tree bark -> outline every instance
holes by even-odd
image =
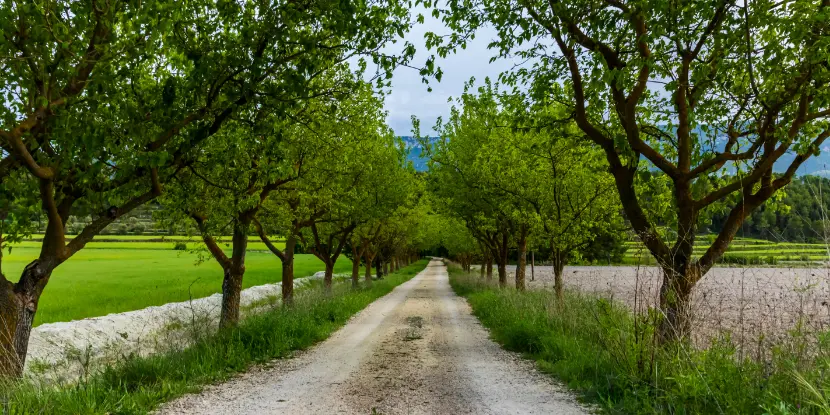
[[[236,275],[228,269],[224,271],[222,287],[222,300],[219,327],[224,328],[235,327],[239,321],[239,316],[242,280],[243,275]]]
[[[691,292],[698,277],[694,268],[684,270],[680,272],[671,268],[663,268],[664,276],[660,291],[660,304],[664,315],[658,327],[658,339],[662,345],[674,341],[687,339],[691,332],[691,322],[692,318],[691,307]]]
[[[359,287],[359,276],[360,268],[361,256],[357,249],[352,248],[353,257],[352,258],[352,272],[351,277],[352,283],[352,287],[355,288]]]
[[[0,325],[4,333],[14,326],[14,333],[12,337],[5,338],[0,342],[3,346],[0,357],[0,365],[2,365],[3,375],[7,374],[13,377],[18,377],[22,375],[28,350],[29,340],[40,297],[53,271],[61,261],[47,257],[34,260],[25,267],[17,284],[5,282],[2,294],[4,304],[0,305],[3,321]],[[12,297],[9,299],[7,290],[10,285]],[[9,312],[9,317],[5,316]],[[7,373],[6,369],[11,369]]]
[[[282,279],[281,286],[283,306],[293,306],[294,284],[294,254],[296,243],[296,236],[292,234],[287,237],[286,244],[284,251],[284,258],[282,261]]]
[[[480,279],[481,277],[482,279],[485,277],[486,267],[484,262],[484,258],[482,258],[479,271],[480,275]]]
[[[518,240],[518,253],[517,266],[515,276],[515,280],[516,290],[525,291],[525,279],[527,260],[526,261],[527,245],[527,236],[528,232],[524,227],[520,232]]]
[[[535,279],[535,258],[534,251],[531,251],[531,281],[534,281]]]
[[[554,282],[554,289],[557,299],[561,301],[564,297],[563,270],[567,260],[567,256],[557,249],[552,249],[552,265],[554,272],[555,281]]]
[[[507,275],[506,264],[501,262],[497,264],[498,276],[499,286],[504,289],[507,285]]]
[[[325,292],[330,295],[332,291],[333,281],[333,275],[334,261],[330,261],[325,263],[324,284]]]
[[[486,259],[486,277],[487,281],[492,280],[493,274],[493,257],[489,254]]]
[[[242,214],[235,221],[232,239],[232,254],[230,260],[225,261],[224,268],[224,274],[222,288],[223,297],[220,318],[220,328],[235,327],[239,321],[240,302],[242,285],[245,269],[245,258],[247,250],[247,235],[250,222],[246,214]]]
[[[14,284],[3,278],[0,288],[0,378],[11,378],[18,377],[22,374],[23,362],[18,354],[15,344],[15,335],[21,309],[20,304],[14,292]],[[25,352],[22,356],[25,362]]]
[[[367,285],[371,285],[372,281],[372,264],[373,258],[368,256],[369,255],[365,255],[364,258],[365,265],[365,269],[364,280]]]

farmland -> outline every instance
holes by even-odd
[[[200,261],[200,256],[207,253],[194,250],[202,244],[193,241],[187,245],[194,251],[173,251],[174,242],[111,242],[119,238],[133,240],[141,239],[134,236],[109,236],[110,242],[93,242],[54,272],[40,302],[35,325],[61,321],[67,321],[138,309],[146,307],[207,296],[221,291],[222,270],[214,260]],[[247,271],[242,286],[247,287],[280,281],[280,260],[265,249],[264,244],[251,242],[247,259]],[[37,256],[36,242],[24,242],[13,247],[11,253],[3,257],[4,271],[12,278],[19,275],[25,265]],[[297,254],[295,260],[295,272],[297,277],[307,276],[323,269],[323,263],[311,254]],[[346,272],[352,268],[348,258],[340,257],[334,272]]]
[[[828,261],[828,245],[819,243],[803,243],[777,242],[751,238],[736,238],[718,263],[726,265],[776,265],[791,266],[795,265],[802,266]],[[655,265],[655,260],[640,241],[630,241],[625,243],[626,251],[623,257],[623,263],[633,265]],[[711,238],[701,237],[696,240],[693,251],[695,256],[701,256],[710,245]]]

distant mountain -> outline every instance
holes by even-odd
[[[426,171],[428,168],[427,163],[428,159],[422,156],[422,149],[420,141],[416,138],[409,136],[401,136],[400,138],[403,140],[407,147],[407,156],[408,160],[412,161],[414,168],[418,171]],[[432,141],[437,140],[437,137],[430,137],[429,140]]]
[[[826,177],[830,177],[830,148],[825,147],[818,156],[811,157],[803,163],[801,167],[797,170],[797,175],[818,175]],[[427,164],[427,158],[422,156],[422,150],[420,141],[417,138],[409,136],[400,136],[408,148],[408,159],[413,162],[414,167],[418,171],[425,171],[428,169]],[[796,156],[792,152],[784,155],[775,163],[774,168],[775,172],[784,172]],[[429,137],[431,142],[437,140],[439,137]],[[702,135],[702,130],[697,132]]]

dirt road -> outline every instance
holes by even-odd
[[[224,384],[210,387],[200,394],[187,396],[169,404],[159,412],[167,414],[423,414],[578,414],[587,412],[564,389],[535,371],[533,364],[503,350],[488,338],[487,332],[472,315],[466,302],[454,294],[449,284],[446,269],[440,261],[432,261],[425,271],[369,306],[326,341],[292,359],[277,361],[273,367],[256,370]]]

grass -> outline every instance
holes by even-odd
[[[725,253],[725,257],[742,257],[751,258],[748,262],[755,264],[778,265],[788,265],[828,260],[828,252],[826,244],[812,243],[799,243],[777,242],[748,238],[735,238]],[[637,264],[652,265],[657,263],[644,245],[638,241],[625,242],[627,250],[623,258],[623,264]],[[710,240],[704,237],[698,237],[695,243],[693,255],[700,256],[709,248]],[[737,262],[733,261],[724,261],[724,263]]]
[[[293,309],[281,308],[243,320],[238,328],[221,332],[198,342],[185,350],[144,358],[131,358],[75,385],[62,387],[37,386],[26,383],[7,387],[0,392],[5,413],[96,414],[142,414],[152,410],[161,403],[190,392],[196,392],[204,385],[225,380],[237,373],[246,371],[251,365],[289,356],[295,350],[303,349],[325,339],[346,322],[350,317],[422,270],[428,263],[423,260],[373,283],[371,287],[353,290],[346,284],[336,284],[334,294],[328,297],[319,289],[298,291]]]
[[[781,344],[771,351],[769,360],[762,362],[738,358],[735,347],[726,335],[702,351],[682,344],[669,347],[657,347],[653,337],[656,314],[635,316],[628,309],[607,300],[568,291],[562,303],[557,300],[553,292],[544,290],[520,292],[510,289],[499,289],[456,268],[450,270],[450,281],[455,291],[466,298],[482,324],[490,329],[492,338],[507,348],[536,361],[541,370],[558,378],[580,393],[583,399],[610,413],[656,413],[801,414],[822,413],[815,390],[830,392],[828,376],[827,338],[806,339],[794,331],[786,344]],[[819,348],[806,352],[817,341]],[[805,384],[827,386],[807,388]]]
[[[184,251],[146,249],[146,245],[153,245],[157,243],[139,242],[130,244],[130,248],[99,249],[93,246],[84,249],[54,271],[40,301],[34,325],[54,322],[67,321],[138,309],[180,301],[208,296],[221,291],[222,272],[218,264],[211,258],[196,266],[198,255]],[[243,282],[245,287],[277,282],[281,279],[281,262],[271,252],[249,252],[246,258],[246,271]],[[27,247],[14,247],[11,254],[3,257],[3,271],[9,279],[16,281],[26,264],[37,257],[38,249]],[[324,264],[311,254],[295,256],[295,277],[304,277],[324,269]],[[341,256],[335,267],[335,272],[348,272],[352,269],[350,259]],[[122,244],[113,242],[104,245]]]

